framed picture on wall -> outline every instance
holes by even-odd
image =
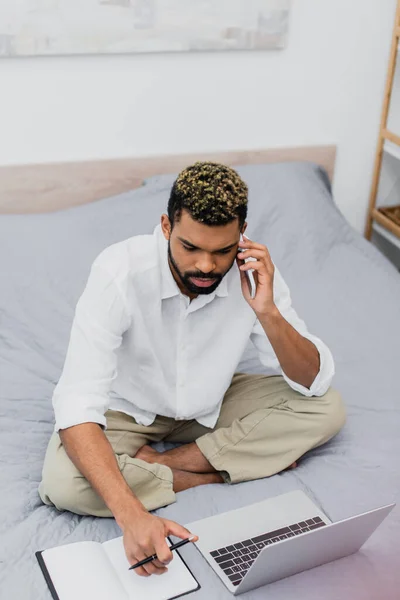
[[[256,50],[278,49],[286,46],[290,0],[18,0],[0,0],[0,57],[87,54],[116,54],[127,53]]]

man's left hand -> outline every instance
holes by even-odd
[[[274,273],[275,269],[268,250],[266,246],[254,242],[245,236],[238,246],[245,251],[238,252],[237,259],[237,263],[240,271],[242,291],[245,299],[257,315],[266,315],[272,310],[276,309],[273,296],[273,291]],[[253,275],[256,286],[255,298],[251,298],[251,294],[249,288],[245,272],[253,268]],[[244,263],[246,258],[252,258],[257,260]]]

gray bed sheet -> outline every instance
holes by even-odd
[[[348,412],[348,421],[342,432],[326,445],[307,454],[295,470],[257,481],[232,486],[210,485],[179,493],[175,504],[157,511],[160,515],[185,523],[296,489],[303,489],[335,521],[400,499],[400,409],[399,386],[400,326],[400,275],[385,258],[349,226],[333,203],[326,175],[318,166],[307,163],[244,166],[237,169],[250,186],[249,237],[266,244],[290,287],[294,306],[309,328],[330,346],[336,361],[335,387],[342,393]],[[34,556],[34,551],[79,540],[105,541],[121,534],[114,520],[78,516],[41,505],[37,492],[45,450],[53,429],[52,392],[63,367],[75,305],[86,281],[91,263],[103,247],[140,233],[151,233],[166,205],[173,175],[150,178],[140,189],[84,206],[50,214],[0,216],[0,596],[2,600],[45,600],[51,598]],[[396,508],[358,554],[244,594],[244,599],[295,600],[378,600],[400,599],[400,507]],[[227,599],[232,597],[192,545],[181,550],[202,586],[193,599]],[[250,346],[238,368],[250,372],[264,372]]]

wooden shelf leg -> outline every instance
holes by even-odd
[[[368,213],[366,226],[365,233],[365,237],[370,241],[372,233],[373,217],[373,211],[375,207],[378,188],[379,184],[380,174],[383,157],[383,149],[384,139],[380,135],[378,146],[375,162],[373,179],[371,192],[370,197]]]

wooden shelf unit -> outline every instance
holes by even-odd
[[[388,230],[392,233],[400,238],[400,226],[388,217],[378,210],[379,209],[374,208],[372,212],[372,219],[379,223],[382,226]]]
[[[385,151],[399,159],[400,157],[400,135],[394,133],[387,128],[389,112],[397,59],[400,67],[400,0],[398,0],[395,19],[385,91],[383,103],[379,135],[377,146],[374,170],[369,204],[365,234],[366,239],[371,239],[374,221],[382,227],[400,239],[400,226],[382,213],[376,207],[376,203],[381,171],[383,156]],[[396,152],[393,146],[397,147],[398,152]],[[399,172],[400,170],[400,159],[399,161]]]

